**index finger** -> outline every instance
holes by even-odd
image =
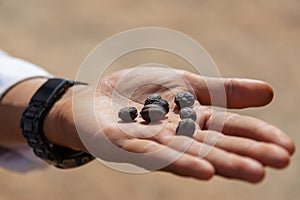
[[[239,108],[254,107],[263,106],[268,104],[272,101],[274,94],[273,90],[271,86],[265,82],[261,81],[248,79],[227,78],[213,78],[200,76],[183,70],[183,74],[188,83],[190,84],[199,102],[203,105],[212,105],[212,100],[211,98],[212,94],[216,97],[223,95],[225,90],[227,104],[226,102],[225,106],[223,100],[218,101],[218,98],[214,99],[214,106],[218,106],[232,108]]]

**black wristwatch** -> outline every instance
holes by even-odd
[[[81,151],[77,151],[55,144],[54,144],[47,139],[43,131],[43,124],[45,117],[57,100],[59,100],[61,97],[68,89],[76,84],[86,84],[58,78],[53,78],[55,79],[50,79],[39,88],[32,98],[28,106],[24,112],[21,121],[20,127],[22,130],[24,136],[27,140],[30,147],[32,147],[35,154],[37,156],[49,163],[59,168],[65,169],[80,166],[93,160],[95,158],[93,156],[85,152]]]

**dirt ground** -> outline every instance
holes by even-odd
[[[90,50],[103,40],[112,35],[128,29],[147,26],[156,26],[174,29],[192,37],[203,45],[215,61],[224,77],[239,77],[260,79],[268,82],[274,87],[276,94],[274,101],[267,107],[255,109],[246,109],[239,112],[264,119],[280,127],[285,131],[300,145],[299,121],[300,81],[299,77],[300,71],[300,0],[262,0],[244,1],[230,0],[222,1],[212,0],[208,1],[200,0],[154,0],[150,1],[142,0],[48,0],[0,0],[0,47],[13,55],[27,59],[45,68],[57,76],[74,78],[81,63]],[[253,199],[260,200],[297,200],[300,196],[300,156],[298,152],[293,156],[290,166],[286,169],[279,171],[267,168],[267,176],[262,183],[255,185],[233,180],[216,177],[207,182],[181,178],[173,175],[159,172],[140,175],[124,174],[108,168],[96,162],[75,170],[63,171],[52,168],[45,171],[24,175],[16,174],[0,170],[0,200],[50,200],[57,199],[76,200],[83,199],[88,200],[101,199],[112,200],[116,199],[141,200],[160,199],[165,200],[214,199],[230,200],[234,199],[247,200]],[[144,54],[132,55],[117,64],[119,68],[131,66],[137,63],[151,60],[155,61],[155,53],[150,52],[151,57]],[[180,63],[168,58],[157,60],[164,61],[168,64],[182,67]]]

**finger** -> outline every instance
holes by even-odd
[[[169,136],[161,138],[161,142],[166,145],[179,151],[186,149],[186,153],[203,158],[208,161],[215,167],[216,173],[224,177],[239,179],[244,180],[251,182],[258,182],[262,180],[264,176],[264,167],[260,163],[255,160],[228,152],[206,144],[200,143],[190,138],[182,136]],[[189,144],[188,149],[185,145],[186,145]]]
[[[229,152],[248,157],[250,157],[260,162],[265,165],[276,168],[281,168],[286,167],[289,163],[289,155],[287,151],[279,146],[268,143],[260,142],[255,141],[250,139],[232,136],[227,136],[218,132],[212,131],[197,131],[194,135],[194,137],[197,141],[211,145],[214,145],[219,148]]]
[[[198,75],[185,71],[183,73],[185,78],[191,86],[195,93],[199,102],[203,105],[211,105],[232,108],[241,108],[262,106],[266,105],[272,101],[274,94],[273,90],[270,85],[264,82],[255,80],[245,79],[230,79],[212,78],[202,77]]]
[[[240,136],[242,137],[251,138],[255,140],[272,143],[276,144],[282,147],[287,150],[291,154],[293,154],[295,150],[295,146],[292,140],[282,131],[276,127],[256,118],[230,113],[224,113],[221,112],[217,113],[213,113],[210,117],[205,124],[205,130],[215,130],[220,131],[220,127],[222,127],[222,132],[226,135]]]
[[[136,157],[126,162],[132,163],[145,168],[149,170],[159,170],[171,172],[178,175],[182,176],[193,177],[198,179],[205,180],[210,179],[214,174],[214,168],[210,163],[203,159],[187,154],[182,153],[153,141],[149,140],[137,139],[133,139],[125,141],[121,149],[131,152],[136,153]]]

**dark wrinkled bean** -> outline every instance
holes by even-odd
[[[193,105],[195,101],[195,97],[190,93],[185,91],[184,92],[180,92],[176,94],[174,101],[176,104],[176,105],[180,107],[180,108],[189,107]]]
[[[181,109],[179,114],[181,119],[185,119],[189,118],[195,121],[196,121],[197,117],[197,115],[195,111],[191,108],[190,107],[186,107]]]
[[[196,125],[194,121],[191,119],[184,119],[180,121],[177,127],[176,132],[177,135],[182,135],[184,136],[193,137],[193,135],[196,129]]]
[[[164,118],[166,114],[165,110],[161,106],[154,104],[149,104],[145,106],[144,106],[141,112],[140,113],[143,119],[148,122],[156,122]]]
[[[169,104],[166,100],[162,99],[160,95],[158,94],[153,94],[147,98],[144,104],[144,105],[155,104],[161,106],[165,109],[166,113],[170,112],[169,111]]]
[[[145,101],[144,105],[146,105],[151,104],[159,99],[161,99],[161,95],[159,94],[153,94],[148,97],[147,98]]]
[[[125,107],[121,109],[120,110],[118,113],[118,117],[122,120],[126,122],[132,122],[138,115],[137,109],[134,107]]]
[[[153,102],[153,104],[154,104],[158,105],[164,108],[167,114],[169,111],[169,104],[166,100],[162,99],[158,99],[158,100]]]

